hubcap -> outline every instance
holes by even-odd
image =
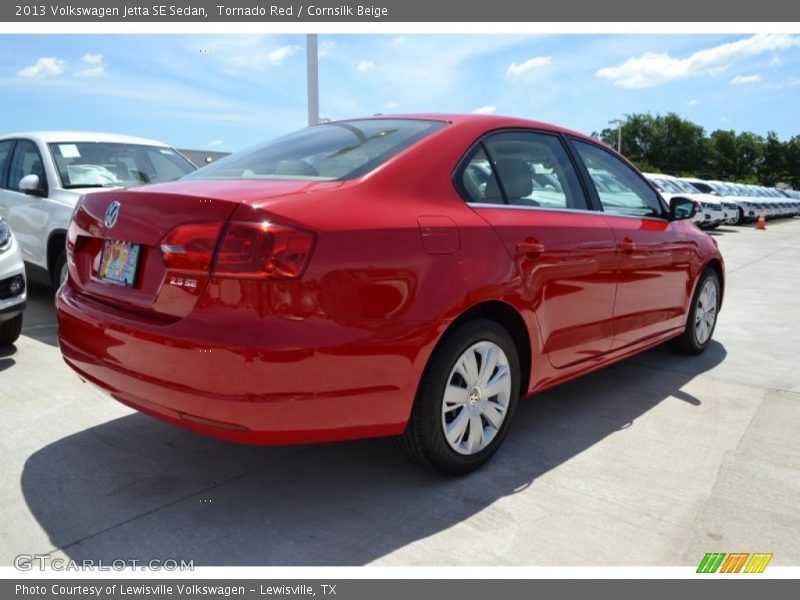
[[[511,376],[507,356],[499,346],[491,342],[483,341],[475,344],[469,348],[458,358],[448,378],[442,403],[442,425],[445,438],[452,449],[461,455],[471,455],[479,452],[490,444],[502,426],[506,416],[511,395]]]
[[[698,297],[695,312],[695,333],[696,339],[699,344],[705,344],[710,337],[713,329],[717,314],[717,287],[713,279],[708,279],[704,284]]]

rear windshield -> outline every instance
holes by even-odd
[[[187,178],[194,179],[273,179],[340,180],[357,177],[372,170],[421,139],[444,126],[444,122],[407,119],[373,119],[328,123],[309,127],[265,144],[238,152],[201,169]]]
[[[48,144],[63,188],[106,187],[131,187],[149,183],[161,183],[176,180],[195,170],[194,166],[175,150],[166,147],[135,144],[102,142],[59,142]]]

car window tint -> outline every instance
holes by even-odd
[[[460,175],[460,187],[468,202],[499,204],[505,203],[492,167],[488,158],[482,146],[478,146],[472,153]]]
[[[8,187],[13,190],[19,191],[19,185],[22,178],[28,175],[34,174],[39,176],[39,188],[43,190],[46,186],[46,179],[43,164],[38,150],[36,146],[33,142],[26,140],[21,140],[17,142],[11,161],[8,182]]]
[[[493,134],[485,139],[484,144],[507,203],[513,205],[562,209],[588,209],[587,203],[573,166],[559,138],[553,135],[542,133],[516,131]]]
[[[418,119],[370,119],[327,123],[306,128],[263,145],[241,151],[217,161],[188,176],[187,179],[289,179],[312,180],[347,180],[366,174],[431,134],[445,126],[443,122]]]
[[[176,151],[171,148],[138,144],[110,142],[72,142],[66,140],[48,144],[62,185],[65,189],[85,187],[127,187],[150,183],[161,183],[175,180],[195,170],[192,164]]]
[[[636,171],[612,154],[590,143],[573,140],[574,146],[586,166],[605,212],[644,217],[661,217],[664,213],[664,209],[656,193],[642,178]]]
[[[4,185],[3,179],[5,175],[8,162],[10,158],[10,153],[13,146],[13,140],[8,140],[6,141],[0,141],[0,185]]]

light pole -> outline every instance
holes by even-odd
[[[318,76],[318,45],[317,34],[307,34],[306,38],[307,46],[307,87],[308,121],[308,125],[312,126],[319,123],[319,99]]]
[[[614,119],[607,122],[611,125],[616,125],[618,130],[617,143],[617,151],[621,154],[622,130],[622,126],[626,123],[622,120],[618,119]]]

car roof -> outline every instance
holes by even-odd
[[[563,133],[603,145],[601,141],[582,133],[549,123],[527,119],[497,115],[450,113],[412,113],[408,114],[379,114],[361,117],[342,119],[332,123],[380,119],[404,119],[425,120],[446,122],[455,125],[470,123],[484,125],[489,129],[513,128],[515,127],[539,129],[554,132]]]
[[[168,145],[160,141],[140,137],[118,134],[98,132],[74,131],[31,131],[27,132],[12,133],[0,136],[0,140],[20,138],[27,138],[42,143],[98,142],[122,143],[154,146],[169,147]]]

